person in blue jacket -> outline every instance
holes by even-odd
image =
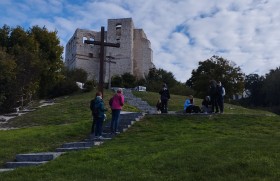
[[[102,130],[103,122],[105,118],[105,111],[107,111],[107,110],[104,105],[104,103],[102,97],[102,93],[97,91],[95,99],[91,100],[90,104],[90,108],[92,113],[93,118],[93,122],[91,132],[91,134],[94,134],[96,138],[102,138]]]
[[[192,95],[189,95],[184,104],[184,112],[189,113],[200,113],[201,111],[199,107],[200,106],[195,106],[194,104],[194,100]]]

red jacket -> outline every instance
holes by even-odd
[[[111,109],[120,110],[121,110],[123,105],[124,105],[124,96],[120,93],[118,93],[114,95],[112,103]]]

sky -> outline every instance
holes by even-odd
[[[135,28],[143,29],[151,43],[153,51],[153,62],[156,68],[161,68],[172,73],[179,82],[186,82],[191,76],[192,70],[197,69],[199,61],[204,61],[216,55],[233,62],[247,75],[253,73],[264,75],[272,69],[280,66],[279,52],[280,46],[280,0],[274,0],[159,0],[0,0],[0,24],[1,28],[5,24],[11,27],[22,26],[26,31],[33,26],[37,25],[41,27],[45,26],[50,31],[57,31],[62,46],[65,46],[68,41],[72,36],[77,28],[99,31],[102,25],[107,29],[107,19],[126,18],[132,18],[134,22]]]

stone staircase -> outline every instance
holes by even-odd
[[[9,171],[19,167],[32,166],[41,165],[46,163],[49,161],[53,160],[61,155],[66,152],[82,150],[88,149],[102,144],[102,143],[113,138],[118,135],[114,135],[110,134],[110,126],[111,122],[109,120],[108,123],[105,125],[103,127],[102,139],[92,138],[90,137],[84,140],[79,142],[75,142],[65,143],[55,150],[55,152],[30,153],[24,154],[17,154],[15,160],[11,162],[7,162],[5,165],[5,168],[0,169],[0,172]],[[119,127],[118,131],[121,133],[126,131],[129,127],[137,121],[140,121],[142,117],[143,118],[145,114],[143,113],[133,113],[121,112],[119,123]]]
[[[131,90],[127,89],[123,89],[123,94],[125,98],[125,102],[126,102],[131,105],[135,107],[136,107],[143,112],[147,113],[148,114],[155,114],[157,111],[155,105],[154,107],[150,106],[147,102],[142,100],[142,99],[137,97],[133,95]]]

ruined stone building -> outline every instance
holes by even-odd
[[[120,48],[110,47],[105,47],[105,56],[111,56],[115,58],[111,60],[117,63],[111,63],[105,62],[104,67],[104,82],[108,82],[109,76],[120,75],[126,73],[130,73],[138,78],[144,78],[144,75],[148,74],[150,68],[154,68],[151,45],[144,32],[143,29],[135,29],[132,18],[125,18],[123,19],[108,19],[107,31],[105,31],[105,41],[111,43],[120,43]],[[78,68],[84,69],[88,74],[90,79],[99,80],[99,64],[100,60],[99,57],[100,45],[86,44],[85,45],[84,40],[91,40],[100,41],[101,37],[101,32],[82,29],[76,29],[75,33],[66,45],[65,64],[69,69]],[[105,58],[106,61],[109,58]]]

